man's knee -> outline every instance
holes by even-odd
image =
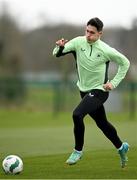
[[[82,116],[81,112],[76,109],[73,111],[73,119],[76,123],[77,119],[78,121],[82,119],[83,119],[83,114]]]

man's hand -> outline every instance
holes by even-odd
[[[66,40],[63,38],[61,39],[57,41],[56,40],[56,45],[60,46],[64,46],[68,41],[69,40]]]
[[[114,88],[112,84],[113,83],[108,82],[107,83],[103,85],[103,87],[106,91],[110,91],[111,90]]]

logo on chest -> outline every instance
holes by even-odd
[[[89,57],[93,60],[101,60],[102,58],[102,54],[98,53],[92,53]]]
[[[97,58],[100,58],[101,56],[101,54],[97,54]]]
[[[83,48],[81,48],[81,51],[87,51]]]

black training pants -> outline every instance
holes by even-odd
[[[122,144],[121,140],[120,139],[117,134],[117,132],[113,125],[109,122],[108,123],[103,103],[107,100],[109,93],[107,92],[105,92],[101,90],[94,89],[89,92],[80,92],[81,97],[82,99],[80,103],[73,112],[74,131],[75,143],[75,149],[79,151],[81,151],[83,147],[84,143],[84,134],[85,128],[83,118],[88,114],[94,119],[97,125],[102,131],[109,140],[113,143],[116,148],[119,148]]]

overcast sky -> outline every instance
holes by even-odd
[[[98,17],[103,20],[105,26],[112,26],[119,25],[126,28],[126,27],[130,27],[134,18],[137,18],[137,0],[0,0],[0,13],[3,12],[3,4],[7,3],[10,13],[16,18],[19,23],[21,27],[26,28],[28,29],[37,27],[40,25],[47,23],[59,23],[63,22],[77,24],[85,24],[90,18],[94,17]]]

